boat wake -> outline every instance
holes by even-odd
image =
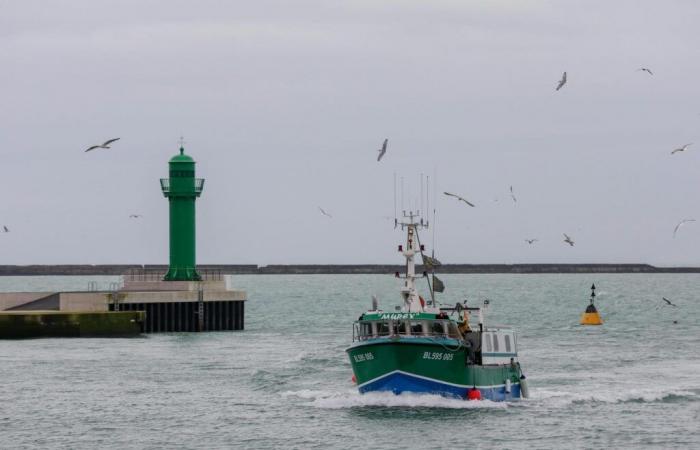
[[[398,395],[388,392],[373,392],[361,394],[356,391],[337,392],[308,390],[290,391],[282,393],[282,397],[295,397],[308,400],[311,406],[323,409],[337,409],[370,407],[423,408],[468,409],[503,409],[509,406],[504,402],[493,402],[488,400],[474,401],[447,398],[439,395],[405,393]]]
[[[661,388],[646,388],[632,389],[621,391],[616,390],[600,391],[590,393],[559,391],[540,389],[533,389],[531,401],[537,403],[546,403],[551,405],[561,407],[581,403],[651,403],[666,402],[695,401],[700,400],[700,392],[696,392],[692,390]]]

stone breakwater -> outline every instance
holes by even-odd
[[[658,267],[646,264],[444,264],[439,269],[439,273],[472,274],[501,274],[505,273],[520,274],[568,273],[700,273],[700,267]],[[404,267],[400,265],[369,264],[355,265],[330,265],[326,264],[310,265],[268,265],[264,266],[231,264],[204,264],[197,266],[199,270],[223,275],[230,274],[358,274],[390,274],[403,271]],[[167,265],[135,265],[122,264],[120,265],[0,265],[0,276],[30,276],[53,275],[71,276],[108,275],[121,275],[143,271],[154,273],[167,271]],[[423,271],[424,267],[418,266],[417,271]]]

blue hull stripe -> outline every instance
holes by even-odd
[[[465,399],[468,392],[472,387],[443,382],[433,379],[425,377],[413,375],[402,371],[395,371],[358,386],[360,393],[364,393],[378,391],[388,391],[398,395],[404,392],[432,394]],[[510,400],[520,398],[520,383],[512,383],[510,393],[505,393],[505,384],[501,385],[487,386],[475,386],[480,391],[482,399],[486,399],[494,401],[499,401]]]

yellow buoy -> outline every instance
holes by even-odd
[[[584,313],[582,314],[580,324],[583,325],[602,325],[603,323],[599,313],[594,305],[595,291],[595,285],[593,284],[591,288],[592,291],[591,296],[590,303],[587,307]]]

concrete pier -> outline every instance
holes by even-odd
[[[136,311],[128,312],[72,312],[50,311],[5,311],[0,313],[0,339],[15,339],[45,337],[111,337],[134,336],[141,333],[145,313]]]
[[[16,314],[35,312],[50,313],[77,313],[140,312],[140,331],[145,333],[176,332],[227,331],[244,329],[244,307],[246,299],[246,291],[226,289],[226,284],[220,274],[213,279],[201,281],[161,281],[158,276],[147,276],[131,274],[126,274],[123,287],[110,291],[90,291],[70,292],[0,293],[0,315],[5,312]],[[0,322],[0,334],[4,322]]]

